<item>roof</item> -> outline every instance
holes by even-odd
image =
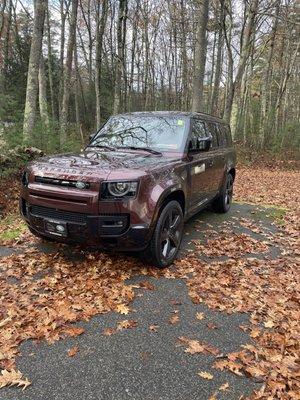
[[[216,116],[205,113],[196,112],[180,111],[141,111],[137,112],[134,112],[118,114],[118,116],[133,115],[155,115],[159,116],[164,115],[176,116],[195,117],[199,117],[204,119],[222,123],[226,123],[225,121],[220,118]]]

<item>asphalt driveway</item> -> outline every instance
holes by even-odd
[[[190,337],[207,342],[216,347],[224,354],[239,349],[241,345],[251,342],[251,338],[239,327],[248,323],[248,314],[228,314],[211,310],[203,304],[196,305],[191,302],[184,279],[147,278],[154,286],[154,290],[140,291],[131,304],[132,309],[129,318],[136,321],[136,328],[122,330],[110,336],[103,335],[104,329],[115,327],[118,322],[128,318],[116,313],[95,316],[89,322],[77,324],[85,328],[85,333],[75,338],[64,339],[50,345],[43,341],[38,343],[29,340],[21,345],[21,354],[17,360],[17,368],[34,383],[24,391],[17,388],[0,389],[0,400],[74,400],[102,399],[109,400],[130,399],[141,400],[208,399],[215,395],[215,399],[238,399],[251,393],[253,389],[260,387],[259,383],[245,377],[240,377],[228,372],[222,372],[211,367],[213,356],[201,354],[187,354],[178,342],[178,337]],[[238,233],[246,233],[259,240],[264,240],[266,235],[276,231],[269,211],[255,206],[235,203],[228,215],[220,215],[205,211],[196,216],[186,225],[181,254],[188,252],[196,252],[192,241],[200,239],[204,241],[209,230],[222,231],[228,223]],[[261,228],[259,232],[255,232],[240,222],[246,219],[251,221],[255,224],[259,222]],[[200,371],[205,371],[213,375],[213,379],[203,379],[196,374]],[[67,356],[68,349],[78,346],[78,353],[73,357]],[[0,257],[8,255],[13,249],[0,247]],[[179,323],[169,324],[169,318],[175,314],[179,316]],[[272,245],[268,256],[277,257],[278,249]],[[195,318],[197,312],[205,313],[205,322]],[[55,247],[42,245],[40,250],[53,251]],[[212,262],[215,258],[198,255],[207,262]],[[145,276],[136,276],[131,282],[145,280]],[[226,383],[230,384],[228,390],[219,390]],[[261,257],[261,254],[249,254],[248,257]],[[65,256],[72,256],[72,249]]]

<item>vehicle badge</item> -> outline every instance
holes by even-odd
[[[77,187],[75,188],[81,189],[85,189],[86,188],[86,184],[83,182],[77,181],[75,186]]]

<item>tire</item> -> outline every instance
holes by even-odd
[[[171,201],[162,208],[155,227],[154,232],[146,252],[146,259],[154,266],[161,268],[167,267],[168,265],[172,264],[176,257],[179,250],[182,238],[184,221],[183,223],[183,213],[180,204],[176,201]]]
[[[231,173],[227,174],[227,175],[219,196],[213,201],[212,206],[214,211],[218,213],[227,213],[229,210],[231,206],[233,194],[233,187],[234,179]]]

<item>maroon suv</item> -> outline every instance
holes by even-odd
[[[113,116],[92,138],[86,149],[79,154],[68,154],[45,157],[29,165],[23,175],[20,205],[21,212],[32,233],[40,237],[68,242],[83,242],[108,248],[143,251],[147,254],[153,264],[162,267],[172,263],[178,252],[182,236],[184,221],[210,203],[216,212],[227,212],[231,204],[235,174],[235,156],[229,126],[218,118],[205,114],[181,112],[141,112]]]

